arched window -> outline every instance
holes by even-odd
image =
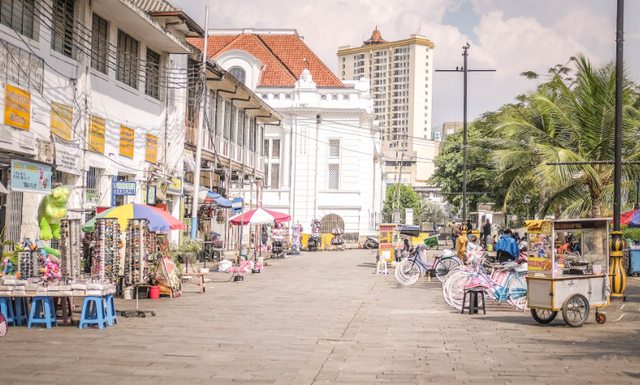
[[[240,81],[244,84],[245,84],[245,79],[246,77],[244,69],[243,69],[239,67],[234,67],[229,70],[230,74]]]

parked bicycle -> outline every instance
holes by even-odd
[[[436,256],[434,262],[429,262],[426,257],[426,246],[420,245],[411,250],[409,257],[402,260],[396,265],[395,272],[396,280],[403,285],[412,285],[423,275],[430,277],[434,274],[442,283],[451,270],[463,265],[462,261],[450,250],[445,250],[442,256]]]

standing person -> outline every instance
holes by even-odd
[[[487,219],[483,227],[484,231],[483,232],[483,237],[482,242],[485,246],[486,247],[488,240],[491,236],[492,227],[489,219]]]
[[[519,255],[519,248],[518,244],[516,240],[512,235],[512,231],[509,229],[507,229],[497,242],[495,249],[498,253],[498,262],[514,261]]]
[[[458,238],[460,234],[460,230],[459,226],[452,221],[451,221],[450,225],[452,241],[453,242],[453,246],[456,247],[457,243],[457,238]]]

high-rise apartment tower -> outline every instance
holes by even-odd
[[[361,47],[345,46],[338,48],[338,76],[344,80],[357,80],[364,77],[371,79],[375,115],[379,123],[383,139],[382,149],[387,160],[386,177],[387,185],[396,182],[402,164],[402,183],[413,186],[425,186],[427,181],[434,171],[434,159],[437,154],[438,143],[432,139],[431,127],[433,66],[434,44],[424,36],[416,34],[411,35],[408,39],[391,42],[384,40],[376,26],[370,39],[365,41]]]

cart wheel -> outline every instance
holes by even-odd
[[[139,315],[141,318],[145,318],[146,316],[146,314],[144,313],[139,313]]]
[[[152,311],[151,314],[151,315],[155,317],[156,315],[156,313]]]
[[[126,312],[122,311],[124,312],[121,312],[121,316],[126,317],[127,317]]]
[[[596,313],[596,322],[599,324],[604,324],[606,321],[606,316],[604,314],[600,313]]]
[[[536,309],[531,309],[531,314],[534,320],[539,323],[542,324],[547,324],[553,321],[556,317],[558,313],[557,311],[546,310]]]
[[[590,312],[589,302],[584,296],[578,293],[575,293],[567,298],[564,303],[562,308],[563,318],[568,325],[574,327],[581,327],[586,321]]]

